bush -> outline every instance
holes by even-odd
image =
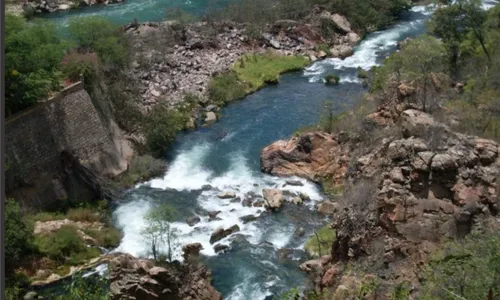
[[[172,109],[170,109],[166,106],[160,104],[156,106],[147,119],[144,129],[146,136],[146,141],[149,149],[155,156],[160,157],[166,153],[174,142],[177,133],[185,128],[190,116],[185,113]]]
[[[368,71],[364,70],[360,68],[358,70],[358,78],[363,79],[367,79],[369,76]]]
[[[78,233],[76,228],[71,226],[62,226],[59,230],[53,233],[38,236],[35,238],[35,242],[41,254],[48,256],[48,257],[61,263],[68,263],[74,265],[81,263],[100,254],[99,250],[91,248],[87,248],[83,240]]]
[[[335,239],[335,231],[328,226],[330,225],[325,225],[316,231],[316,233],[309,238],[306,242],[304,247],[307,252],[310,255],[314,257],[318,257],[321,255],[329,254],[331,246]]]
[[[444,299],[457,298],[474,300],[477,299],[494,299],[488,294],[497,295],[500,291],[500,235],[496,232],[488,232],[484,233],[473,233],[468,236],[462,241],[451,241],[446,244],[444,249],[434,255],[425,274],[426,280],[422,289],[423,299]]]
[[[92,16],[94,17],[75,17],[70,20],[69,25],[69,29],[71,36],[77,43],[81,51],[85,53],[89,51],[92,51],[98,54],[99,58],[105,66],[112,69],[125,66],[128,61],[128,52],[124,37],[120,31],[119,27],[102,17]]]
[[[5,49],[5,79],[6,115],[8,116],[33,105],[42,98],[47,96],[52,92],[58,91],[61,87],[62,74],[58,69],[59,64],[70,44],[59,39],[54,24],[47,21],[36,21],[36,24],[27,25],[23,18],[10,15],[6,15],[6,22]]]
[[[13,199],[8,199],[5,208],[5,242],[4,246],[6,259],[5,261],[6,273],[10,274],[18,263],[33,251],[33,238],[32,229],[23,221],[21,212],[18,203]]]
[[[82,208],[75,208],[69,209],[67,213],[66,214],[66,218],[73,221],[78,222],[89,222],[91,223],[95,222],[99,222],[101,219],[100,215],[93,210],[89,208],[85,208],[81,207]]]
[[[326,75],[324,79],[325,80],[325,84],[330,85],[338,85],[340,81],[340,77],[336,75],[328,74],[330,75]]]
[[[76,82],[80,80],[82,76],[86,84],[92,84],[96,78],[99,67],[98,62],[98,56],[94,53],[86,53],[84,54],[73,51],[68,54],[64,57],[62,61],[61,66],[62,71],[66,78],[70,79],[72,82]]]
[[[221,106],[232,100],[238,99],[244,97],[246,93],[244,85],[238,80],[238,75],[234,72],[229,72],[224,74],[219,75],[211,79],[208,89],[210,99],[218,105]]]

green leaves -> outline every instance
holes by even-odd
[[[5,208],[5,224],[4,222],[5,229],[5,242],[4,246],[6,259],[6,273],[8,274],[13,271],[12,268],[18,264],[23,258],[31,253],[33,249],[32,241],[33,242],[32,230],[22,219],[21,209],[15,199],[8,199]]]

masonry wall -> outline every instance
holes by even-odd
[[[83,166],[87,168],[98,176],[107,176],[118,173],[123,169],[123,158],[115,142],[116,136],[95,108],[88,93],[84,90],[83,83],[79,82],[63,90],[56,96],[6,120],[5,128],[6,160],[8,167],[6,178],[7,195],[14,197],[25,206],[43,208],[50,206],[58,206],[65,205],[67,200],[82,202],[100,196],[98,190],[93,183],[83,179],[75,171],[75,166]],[[99,168],[101,162],[107,168]]]

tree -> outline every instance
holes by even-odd
[[[416,87],[418,100],[422,106],[423,110],[426,111],[429,109],[430,101],[432,98],[431,92],[436,88],[434,79],[437,74],[442,74],[445,70],[446,52],[443,47],[443,43],[432,37],[427,35],[411,41],[399,52],[394,55],[397,58],[392,61],[397,61],[400,66],[400,76],[402,81],[409,82],[413,82]],[[387,67],[392,69],[392,66]]]
[[[5,208],[5,255],[7,259],[6,261],[6,273],[9,274],[13,271],[14,267],[24,258],[32,252],[33,248],[33,237],[32,230],[23,220],[20,208],[16,200],[12,199],[8,199]]]
[[[488,60],[491,62],[491,57],[488,50],[486,46],[485,23],[487,17],[487,13],[482,7],[482,2],[479,0],[459,0],[457,5],[459,5],[464,15],[464,20],[465,25],[468,29],[473,35],[479,43],[482,49]]]
[[[458,70],[458,65],[461,53],[460,46],[466,37],[467,31],[463,19],[463,13],[461,7],[458,5],[450,5],[439,9],[435,12],[428,23],[429,31],[440,38],[446,46],[449,58],[449,65],[451,73],[453,76],[457,74]]]
[[[175,209],[167,204],[162,204],[157,207],[152,208],[146,215],[145,217],[147,224],[143,231],[144,236],[152,255],[155,260],[159,260],[162,255],[162,249],[165,245],[167,249],[166,254],[168,262],[172,262],[173,250],[175,246],[175,240],[176,236],[174,231],[171,226],[171,222],[173,221],[175,214]]]
[[[6,15],[5,46],[5,79],[6,115],[8,116],[35,104],[41,98],[46,97],[49,93],[60,89],[61,77],[58,66],[70,43],[61,40],[56,33],[56,28],[53,23],[46,21],[36,21],[35,24],[27,24],[23,18],[10,15]]]

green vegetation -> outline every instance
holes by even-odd
[[[94,277],[90,280],[87,278],[85,279],[80,276],[73,276],[71,283],[64,286],[63,290],[63,295],[58,296],[54,299],[59,300],[108,300],[108,287],[109,285],[108,280],[103,277],[98,276]]]
[[[325,80],[325,84],[330,85],[338,85],[340,81],[340,77],[338,75],[330,74],[328,75],[326,75],[324,79]]]
[[[5,30],[5,102],[6,116],[9,116],[17,112],[33,105],[40,99],[49,96],[50,93],[58,91],[61,87],[62,75],[58,67],[66,51],[71,45],[57,37],[55,26],[51,22],[37,21],[37,23],[32,25],[28,25],[23,18],[11,15],[6,15]]]
[[[317,51],[317,52],[321,51],[325,52],[327,56],[332,56],[332,54],[330,48],[327,44],[320,44],[315,46],[315,51]]]
[[[480,299],[494,299],[500,294],[500,235],[496,232],[488,232],[484,233],[473,233],[468,236],[462,241],[449,241],[442,250],[435,254],[428,267],[422,292],[423,296],[422,299],[467,299],[471,300]]]
[[[330,225],[326,225],[317,230],[315,234],[308,239],[305,245],[305,249],[310,255],[314,257],[318,257],[330,253],[331,246],[335,239],[335,231],[328,226]]]
[[[63,226],[54,233],[38,235],[35,239],[35,243],[41,254],[50,258],[62,264],[77,265],[83,263],[89,259],[96,257],[100,255],[100,251],[95,248],[90,248],[85,245],[85,243],[78,233],[76,228],[71,226]]]
[[[18,203],[13,199],[7,199],[5,207],[5,219],[4,223],[5,229],[5,256],[10,259],[5,261],[6,263],[6,275],[11,275],[13,272],[15,267],[27,256],[33,252],[33,229],[23,219]]]
[[[171,109],[165,105],[158,104],[149,115],[144,125],[144,131],[146,135],[146,142],[149,149],[152,154],[158,157],[163,156],[166,151],[170,148],[175,139],[177,132],[185,129],[190,117],[184,112]]]
[[[212,78],[209,84],[209,95],[211,100],[218,105],[223,105],[233,100],[241,98],[245,96],[246,90],[244,84],[239,81],[236,72],[227,72],[229,73],[222,74]]]
[[[172,257],[176,243],[175,239],[176,237],[175,233],[171,226],[171,223],[174,219],[176,213],[174,208],[167,204],[162,204],[151,209],[145,217],[147,225],[142,231],[145,241],[149,247],[154,260],[161,261],[165,259],[169,262],[172,262]],[[164,249],[166,246],[166,252]]]
[[[369,75],[368,71],[364,70],[365,69],[358,68],[358,78],[363,79],[368,79]]]
[[[247,94],[255,91],[267,84],[275,84],[279,82],[279,75],[286,72],[300,70],[308,64],[309,60],[302,56],[287,56],[279,55],[273,52],[268,52],[264,54],[253,54],[245,55],[233,66],[233,70],[227,73],[214,77],[209,84],[209,93],[211,100],[220,105],[223,105],[229,101],[244,97]]]

